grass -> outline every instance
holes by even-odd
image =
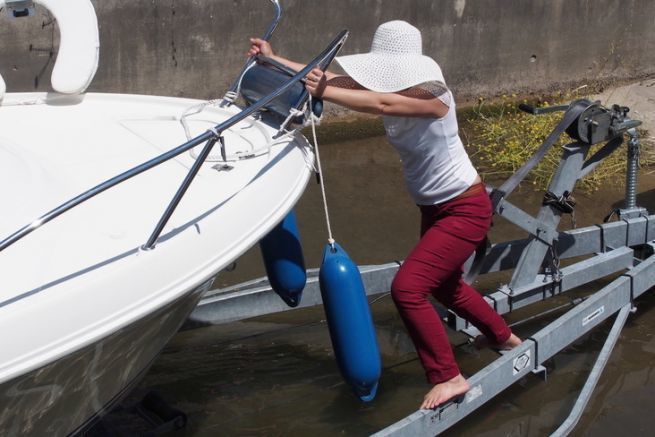
[[[470,155],[480,173],[487,179],[508,177],[524,164],[536,151],[562,117],[563,112],[557,112],[535,116],[518,110],[518,96],[510,95],[490,104],[482,99],[470,110],[463,112],[462,132]],[[618,182],[624,178],[626,167],[626,148],[625,143],[593,171],[578,183],[578,190],[592,192],[600,188],[603,184]],[[525,182],[539,189],[546,189],[561,157],[561,147],[571,140],[564,133],[546,156],[527,176]],[[571,101],[585,96],[580,92],[585,89],[578,89],[571,92],[561,92],[544,101],[525,102],[539,107],[562,104],[567,104]],[[652,156],[642,153],[640,157],[640,166],[651,166],[655,161]],[[605,144],[592,145],[588,158]],[[641,138],[647,137],[642,133]]]

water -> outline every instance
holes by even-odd
[[[428,387],[411,344],[388,296],[381,296],[371,305],[378,333],[384,368],[377,398],[369,404],[360,403],[342,381],[334,359],[322,308],[305,309],[228,324],[180,332],[168,345],[139,386],[137,392],[153,389],[190,417],[186,428],[170,435],[211,436],[368,435],[415,411]],[[335,238],[359,265],[384,263],[403,258],[417,239],[419,214],[405,191],[396,154],[381,137],[329,144],[321,149],[331,222]],[[531,374],[446,433],[460,436],[539,436],[552,433],[567,416],[610,329],[606,324],[547,362],[549,373],[547,384]],[[655,364],[655,299],[650,292],[638,302],[638,312],[630,317],[575,435],[614,436],[621,432],[632,435],[650,435],[655,422],[650,410],[655,384],[652,375]],[[296,208],[308,268],[318,266],[327,234],[319,188],[313,181]],[[624,187],[615,183],[592,195],[576,195],[578,227],[600,222],[612,207],[621,207]],[[459,365],[466,375],[476,372],[497,357],[489,351],[477,351],[465,344],[467,338],[457,333],[451,335]],[[216,283],[220,287],[265,275],[257,247],[240,258],[236,271],[223,274]],[[638,204],[655,211],[654,176],[641,175]],[[493,242],[524,237],[524,233],[498,218],[489,236]],[[509,199],[534,214],[542,194],[523,190]],[[517,331],[522,337],[536,331],[547,321],[541,320],[521,326]],[[478,282],[479,289],[492,290],[496,282]],[[561,224],[567,228],[570,220],[565,216]],[[507,320],[514,321],[518,317],[512,313]]]

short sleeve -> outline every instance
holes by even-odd
[[[446,85],[442,82],[438,81],[430,81],[419,84],[417,87],[422,89],[429,93],[433,96],[439,99],[443,103],[447,106],[450,107],[452,100],[452,95],[450,91]]]

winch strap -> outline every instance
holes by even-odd
[[[617,149],[623,142],[623,135],[616,137],[609,141],[590,158],[585,162],[582,168],[578,179],[582,179],[584,177],[596,168],[600,163]]]
[[[494,211],[501,199],[509,195],[545,155],[548,151],[555,143],[561,135],[581,114],[588,107],[588,102],[577,101],[572,103],[565,113],[563,117],[534,155],[517,171],[501,185],[498,189],[494,190],[497,194],[492,196]]]

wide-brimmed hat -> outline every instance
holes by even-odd
[[[369,90],[380,92],[396,92],[424,82],[437,80],[445,83],[441,69],[435,60],[422,54],[422,39],[420,31],[415,27],[404,21],[396,20],[381,24],[377,29],[374,35],[370,52],[361,54],[341,56],[336,59],[346,73],[358,83]]]

